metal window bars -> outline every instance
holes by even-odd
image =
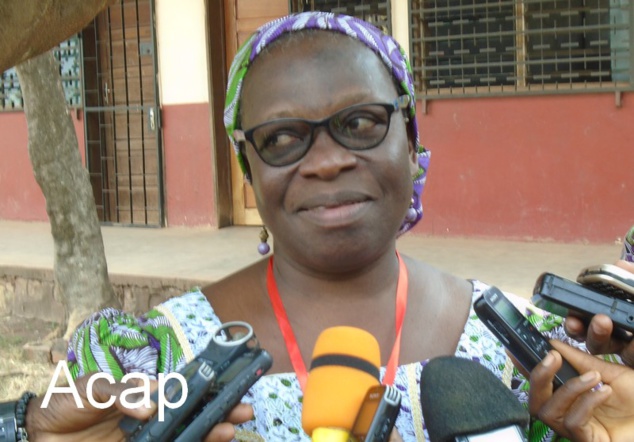
[[[79,35],[75,35],[57,46],[53,48],[54,55],[60,64],[60,72],[62,84],[65,93],[67,104],[72,107],[83,107],[82,86],[82,60],[81,41]],[[0,74],[0,111],[23,110],[23,99],[17,73],[14,67]]]
[[[353,1],[347,0],[290,0],[289,4],[291,12],[316,11],[339,13],[344,14],[362,19],[373,24],[388,34],[392,34],[391,13],[391,5],[390,0],[357,0]],[[395,0],[399,2],[404,0]]]
[[[631,51],[633,9],[631,0],[555,0],[551,1],[531,0],[410,0],[410,42],[416,89],[423,98],[449,98],[459,96],[476,96],[559,93],[599,92],[609,90],[632,90],[631,75],[634,63]]]

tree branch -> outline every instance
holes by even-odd
[[[47,0],[43,1],[1,0],[0,5],[0,73],[46,51],[80,31],[101,11],[120,0]]]

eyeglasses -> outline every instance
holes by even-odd
[[[315,130],[320,127],[325,127],[332,138],[345,148],[352,150],[366,150],[377,146],[384,140],[389,130],[391,117],[396,111],[406,108],[411,98],[407,95],[401,95],[391,103],[374,103],[358,104],[345,108],[326,118],[318,121],[294,118],[285,118],[269,121],[244,131],[238,129],[234,131],[234,139],[238,142],[250,141],[260,158],[268,165],[277,167],[289,165],[298,161],[305,156],[312,145],[314,138]]]

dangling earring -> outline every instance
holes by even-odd
[[[270,247],[267,242],[269,236],[267,230],[265,226],[262,226],[262,229],[259,235],[260,239],[260,243],[258,246],[258,252],[263,256],[269,253],[270,251]]]
[[[415,208],[413,207],[414,205],[414,200],[412,197],[411,201],[410,206],[407,211],[405,218],[406,221],[411,223],[416,221],[417,216],[417,212]]]

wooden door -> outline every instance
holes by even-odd
[[[261,25],[271,20],[287,15],[289,11],[289,0],[224,0],[226,46],[225,50],[227,63],[226,72],[228,72],[230,65],[240,45]],[[231,169],[233,220],[234,225],[259,225],[263,223],[256,209],[255,199],[250,185],[246,184],[237,161],[233,155],[231,159]]]

